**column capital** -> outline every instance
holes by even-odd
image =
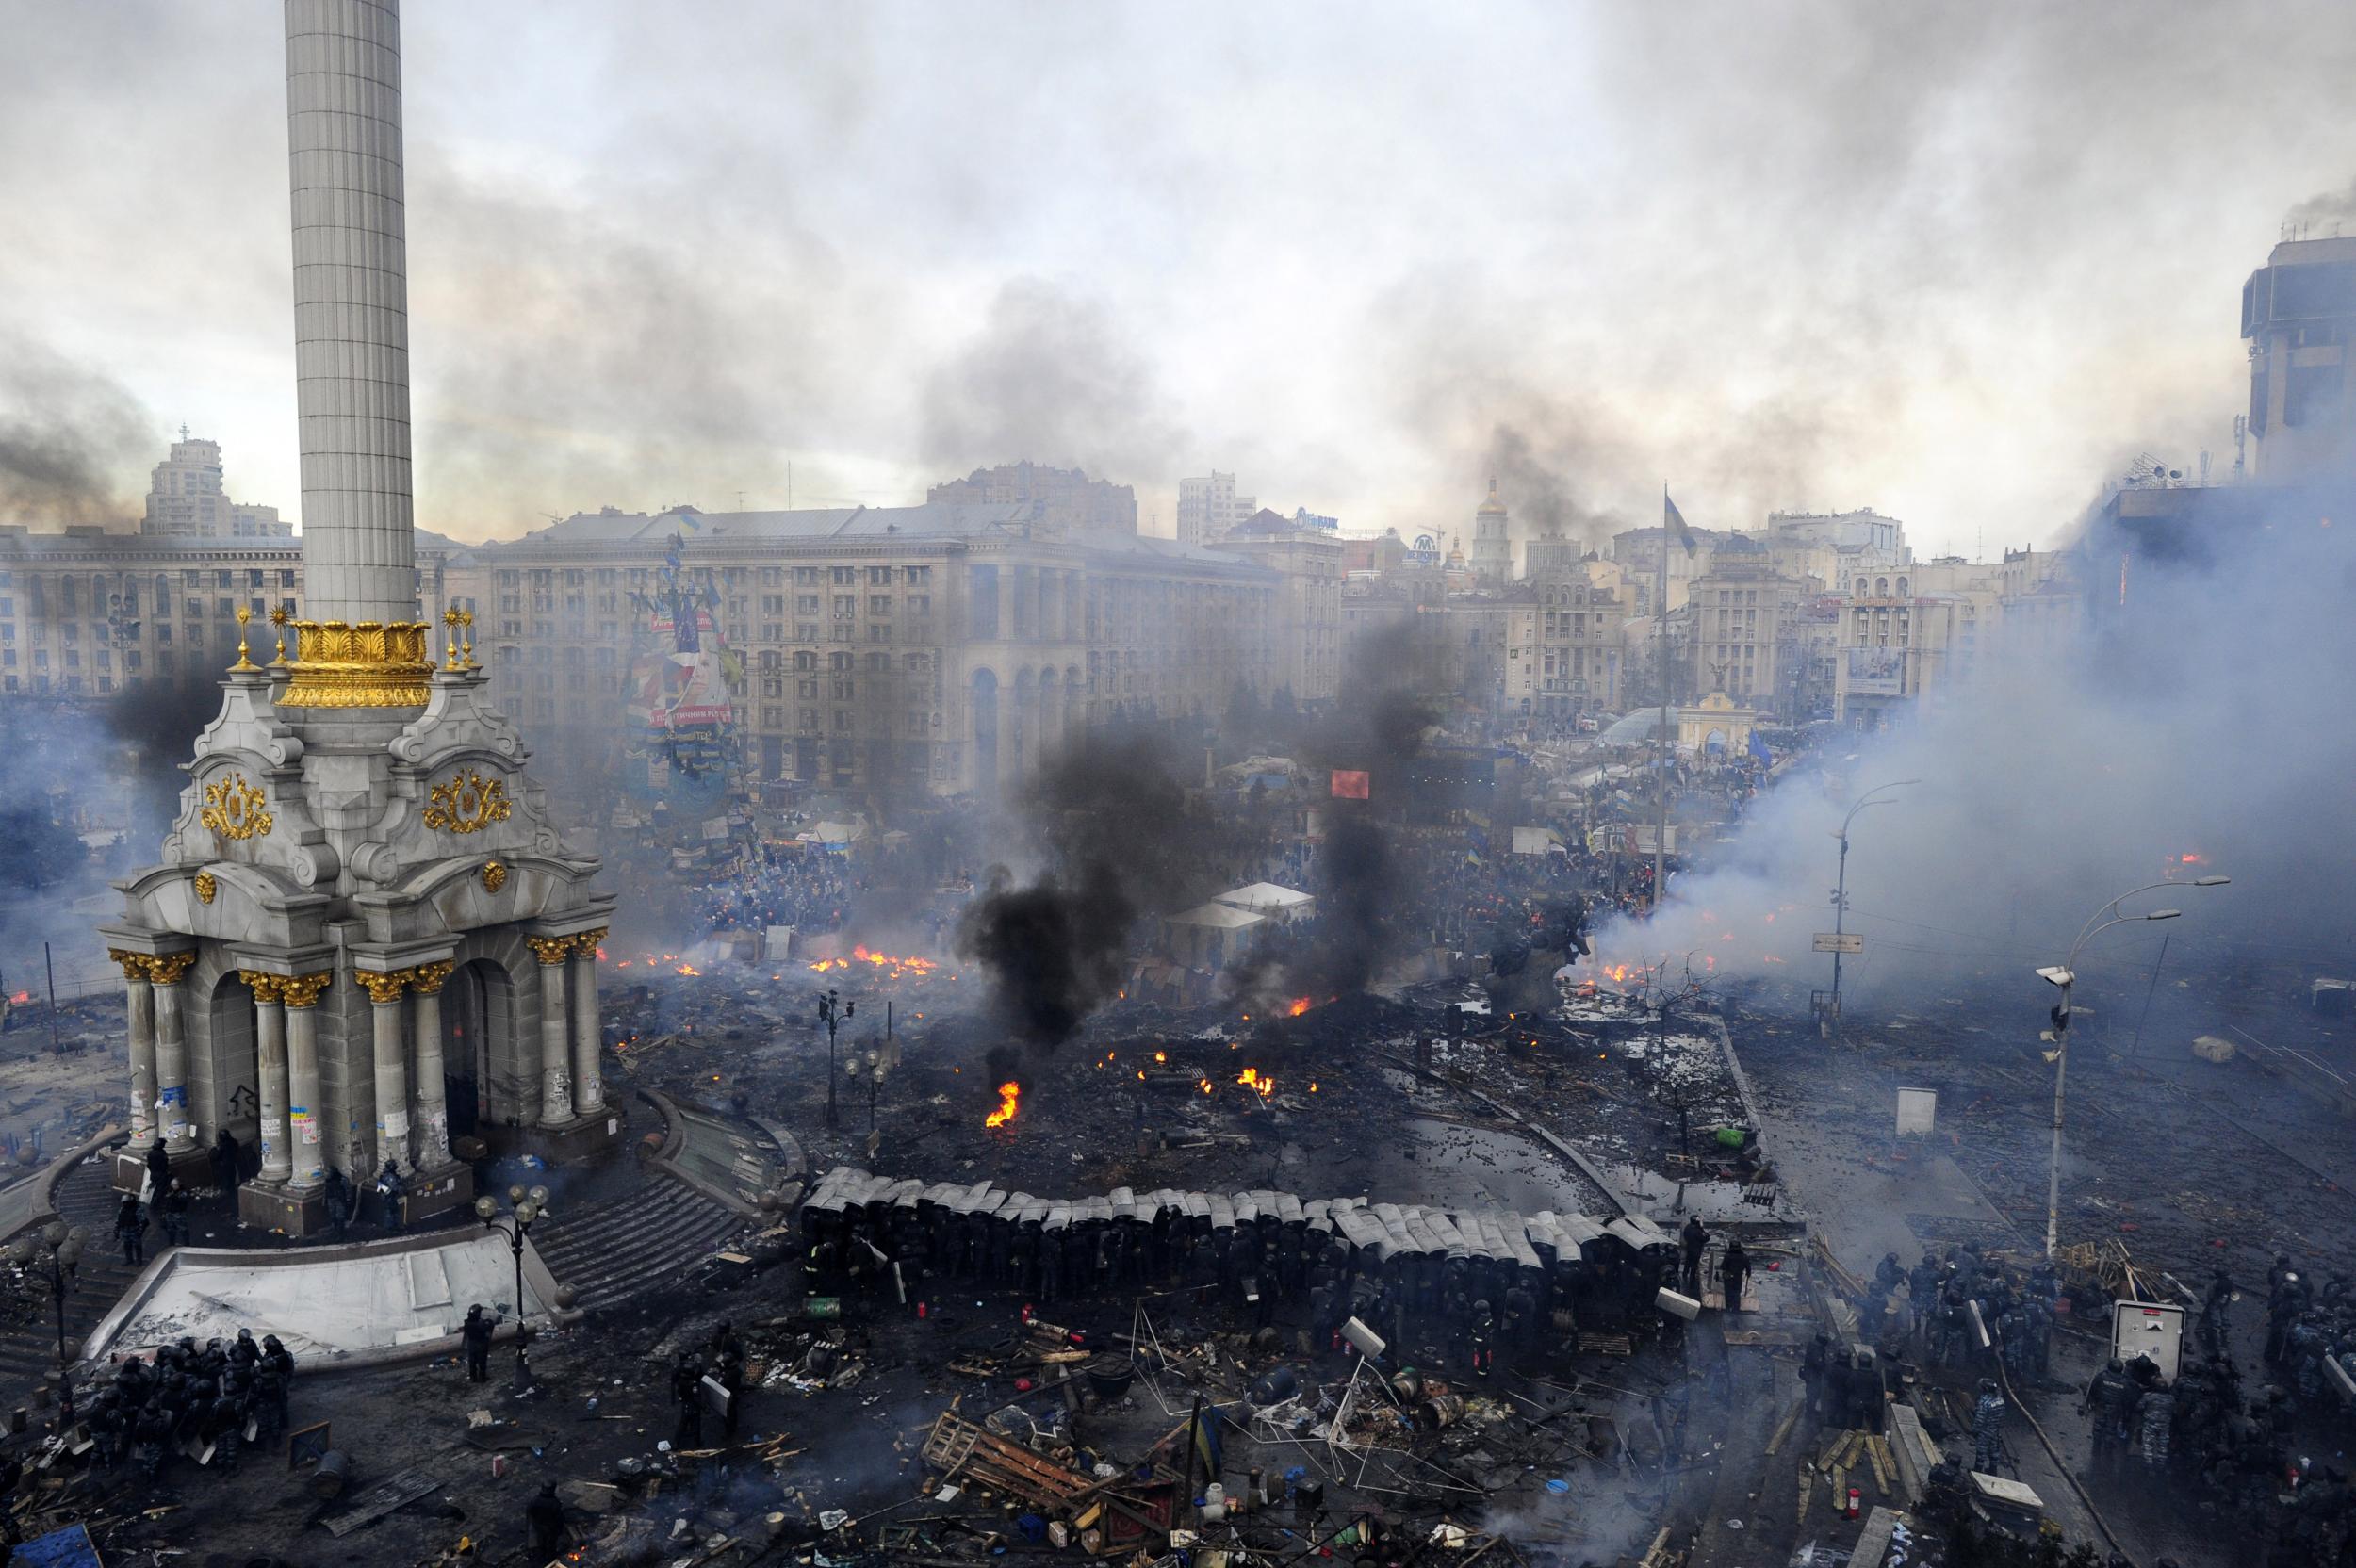
[[[445,982],[454,971],[455,961],[446,959],[427,962],[416,966],[405,972],[411,986],[419,995],[437,995]]]
[[[253,991],[257,1004],[277,1004],[283,1002],[282,988],[286,977],[255,971],[239,971],[239,976]]]
[[[598,956],[597,950],[608,934],[609,928],[600,927],[580,933],[568,939],[577,956],[594,959]]]
[[[524,939],[531,948],[539,963],[545,966],[561,965],[571,951],[575,938],[567,937],[544,937],[527,936]]]
[[[384,972],[356,970],[352,972],[354,980],[368,995],[374,1004],[381,1006],[398,1003],[407,981],[407,972],[402,971]]]
[[[278,988],[286,1006],[291,1009],[306,1009],[315,1006],[320,994],[331,985],[334,977],[332,970],[302,975],[278,977]]]
[[[150,956],[144,963],[148,978],[158,984],[167,985],[177,984],[196,959],[197,954],[192,952]]]
[[[149,966],[153,960],[149,956],[126,950],[111,948],[107,950],[107,957],[120,965],[126,981],[145,981],[153,979]]]

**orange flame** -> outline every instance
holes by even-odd
[[[811,972],[823,973],[851,968],[855,962],[863,962],[884,972],[889,978],[899,978],[908,975],[923,977],[931,974],[938,967],[937,961],[915,956],[897,956],[875,952],[862,944],[856,944],[849,957],[822,958],[807,966]]]
[[[999,1085],[998,1091],[1002,1101],[999,1109],[986,1117],[986,1128],[998,1128],[1012,1120],[1016,1116],[1021,1089],[1019,1082],[1009,1081]]]
[[[1303,1016],[1313,1005],[1311,999],[1307,997],[1301,997],[1290,1000],[1287,1010],[1287,1015],[1293,1017]]]
[[[1255,1069],[1246,1067],[1235,1081],[1241,1086],[1255,1090],[1264,1100],[1273,1094],[1274,1086],[1273,1077],[1259,1074]]]
[[[676,973],[686,976],[700,976],[701,972],[690,964],[682,962],[676,965]]]

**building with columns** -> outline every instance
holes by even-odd
[[[592,886],[598,862],[568,848],[549,816],[518,730],[493,705],[465,610],[420,619],[411,503],[397,0],[299,0],[286,8],[299,416],[303,481],[303,617],[273,605],[274,658],[254,662],[253,608],[236,605],[239,639],[217,716],[198,739],[179,812],[157,862],[116,883],[123,912],[101,929],[126,977],[132,1139],[117,1159],[117,1184],[138,1191],[152,1146],[195,1175],[221,1130],[259,1144],[263,1168],[238,1191],[246,1222],[300,1234],[322,1224],[329,1168],[363,1184],[390,1163],[407,1178],[412,1217],[470,1202],[473,1179],[452,1138],[562,1161],[603,1147],[621,1131],[599,1079],[596,952],[615,902]]]

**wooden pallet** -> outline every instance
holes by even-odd
[[[1018,1494],[1039,1506],[1067,1510],[1101,1485],[1092,1478],[1067,1468],[946,1412],[936,1422],[921,1451],[924,1462],[946,1477],[967,1476]]]

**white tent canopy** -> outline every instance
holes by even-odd
[[[1311,894],[1267,882],[1256,882],[1216,895],[1212,903],[1279,919],[1288,919],[1310,912],[1315,906],[1315,898]]]

